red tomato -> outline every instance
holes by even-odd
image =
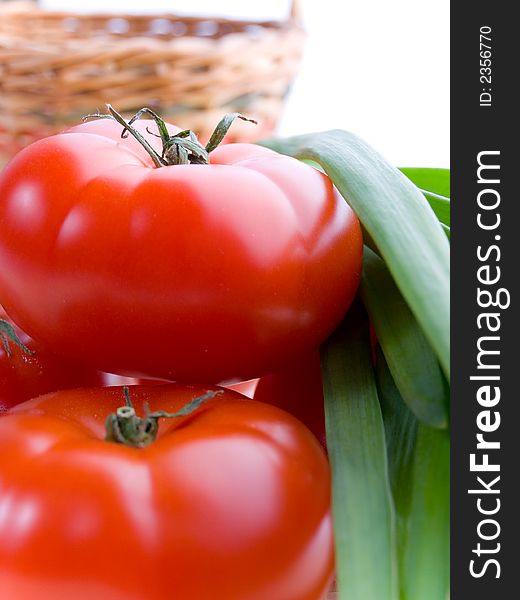
[[[43,348],[23,332],[10,320],[0,305],[0,319],[4,320],[10,324],[21,341],[32,353],[27,353],[13,342],[7,342],[11,354],[8,355],[4,346],[0,343],[0,414],[15,405],[48,392],[77,387],[102,385],[104,375],[94,370],[73,364]]]
[[[324,448],[326,448],[326,440],[324,406],[324,401],[319,353],[315,352],[300,359],[282,371],[260,378],[253,397],[256,400],[280,407],[296,417],[314,433]]]
[[[310,166],[262,147],[245,144],[227,144],[212,151],[210,163],[155,167],[133,139],[120,140],[121,126],[109,119],[76,127],[73,131],[38,141],[17,154],[0,176],[0,300],[18,324],[34,338],[96,369],[127,375],[191,381],[245,380],[280,369],[292,354],[315,349],[337,325],[357,290],[361,268],[362,238],[358,220],[327,177]],[[151,121],[139,125],[153,145],[159,140],[145,131]]]
[[[317,600],[324,597],[333,573],[333,546],[330,507],[330,480],[327,459],[314,437],[294,418],[275,407],[249,400],[227,390],[185,417],[160,421],[158,439],[147,447],[137,448],[104,441],[104,420],[124,402],[121,387],[69,391],[46,395],[16,407],[0,419],[0,588],[3,598],[21,600],[169,600]],[[130,387],[130,394],[137,414],[143,414],[145,401],[153,411],[175,411],[207,390],[205,386]]]
[[[257,381],[256,386],[251,394],[251,382],[244,382],[231,388],[246,394],[258,401],[265,402],[280,407],[296,417],[311,430],[326,450],[326,434],[323,387],[319,352],[314,352],[298,359],[283,370],[261,378]],[[377,340],[372,325],[370,325],[370,338],[373,364],[376,364],[376,350]],[[246,392],[241,390],[239,386],[246,386],[247,383]]]

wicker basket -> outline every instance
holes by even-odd
[[[99,14],[91,15],[43,11],[33,2],[15,0],[0,4],[0,156],[8,157],[33,140],[56,132],[78,121],[84,115],[102,109],[108,101],[121,112],[131,114],[144,106],[151,107],[169,120],[195,131],[204,139],[225,112],[239,111],[259,121],[260,127],[239,123],[233,126],[233,139],[243,141],[267,134],[274,128],[281,112],[285,95],[298,68],[305,37],[298,18],[296,2],[288,22],[247,23],[220,19],[206,20],[171,15],[147,16]]]

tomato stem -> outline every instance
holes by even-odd
[[[123,392],[125,399],[125,405],[118,408],[115,413],[108,416],[105,425],[106,432],[105,437],[106,441],[122,444],[130,447],[141,448],[148,446],[155,441],[158,431],[158,418],[175,418],[190,415],[205,402],[222,393],[222,390],[210,391],[190,401],[174,414],[163,411],[149,412],[149,407],[146,402],[144,406],[145,417],[138,417],[131,401],[129,387],[125,385]]]
[[[150,144],[143,135],[136,130],[131,124],[126,122],[122,116],[109,104],[107,104],[107,109],[110,114],[103,114],[97,113],[88,115],[83,117],[83,121],[94,118],[110,118],[115,120],[124,127],[121,136],[123,138],[127,136],[129,131],[133,135],[148,153],[157,167],[168,166],[166,160],[161,157]]]
[[[94,118],[110,118],[115,120],[124,127],[120,137],[125,138],[129,133],[135,137],[151,157],[156,167],[186,164],[209,164],[209,153],[215,149],[221,143],[235,119],[239,119],[256,124],[257,122],[238,113],[230,113],[225,115],[217,125],[205,147],[199,141],[195,133],[190,130],[185,130],[171,136],[165,122],[159,115],[149,108],[142,108],[127,122],[111,105],[106,104],[109,114],[95,114],[87,115],[83,120]],[[162,154],[158,153],[151,145],[142,134],[133,127],[133,123],[145,114],[151,116],[157,125],[162,144]]]
[[[11,351],[9,341],[13,342],[21,348],[26,354],[30,355],[34,354],[21,340],[14,329],[6,320],[0,319],[0,337],[5,351],[8,357],[12,355]]]

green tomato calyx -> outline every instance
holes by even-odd
[[[131,402],[129,388],[125,385],[123,392],[126,404],[118,408],[115,413],[108,415],[105,425],[106,432],[105,440],[116,443],[123,444],[130,447],[141,448],[148,446],[155,441],[158,431],[158,419],[163,418],[175,418],[189,415],[199,408],[202,404],[218,395],[223,393],[223,390],[210,391],[190,401],[174,414],[163,411],[149,412],[148,404],[145,404],[145,417],[138,417]]]
[[[221,143],[235,119],[239,119],[256,124],[257,122],[238,113],[230,113],[225,115],[218,124],[212,134],[206,146],[202,145],[193,131],[185,130],[174,135],[170,134],[164,121],[159,115],[149,108],[142,108],[127,122],[111,105],[107,104],[108,114],[102,114],[98,113],[85,116],[83,120],[102,118],[115,119],[123,128],[121,137],[125,138],[130,134],[134,136],[151,157],[156,167],[160,167],[184,164],[209,164],[209,154]],[[162,143],[162,154],[157,152],[143,135],[133,127],[133,123],[144,115],[149,115],[157,125]]]
[[[21,340],[12,326],[6,321],[0,318],[0,339],[4,348],[5,352],[8,357],[12,354],[9,343],[10,341],[14,343],[22,349],[25,354],[32,355],[35,353],[27,347]]]

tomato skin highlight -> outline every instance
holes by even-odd
[[[111,120],[81,125],[66,133],[41,140],[21,151],[0,176],[0,299],[15,321],[32,337],[93,368],[123,375],[206,382],[249,379],[281,369],[291,355],[316,348],[338,324],[356,292],[361,269],[362,239],[358,220],[324,175],[312,167],[259,146],[244,144],[227,144],[212,151],[210,165],[183,165],[152,168],[149,159],[120,137],[121,128]]]
[[[0,589],[16,600],[91,600],[94,590],[105,600],[319,600],[324,597],[333,573],[333,549],[330,510],[330,473],[325,455],[311,433],[294,418],[275,407],[249,400],[227,390],[186,417],[160,421],[158,440],[145,448],[131,448],[103,440],[105,417],[124,403],[122,387],[66,391],[44,396],[19,405],[0,418],[0,576]],[[152,410],[174,411],[208,390],[208,386],[131,386],[130,395],[137,414],[143,415],[145,401]]]
[[[71,363],[60,356],[48,351],[32,339],[13,323],[0,305],[0,319],[7,321],[14,329],[20,340],[33,354],[28,354],[13,342],[8,342],[11,355],[7,354],[3,344],[0,344],[0,414],[6,411],[12,406],[49,392],[85,386],[94,386],[103,385],[105,376],[100,372]]]

